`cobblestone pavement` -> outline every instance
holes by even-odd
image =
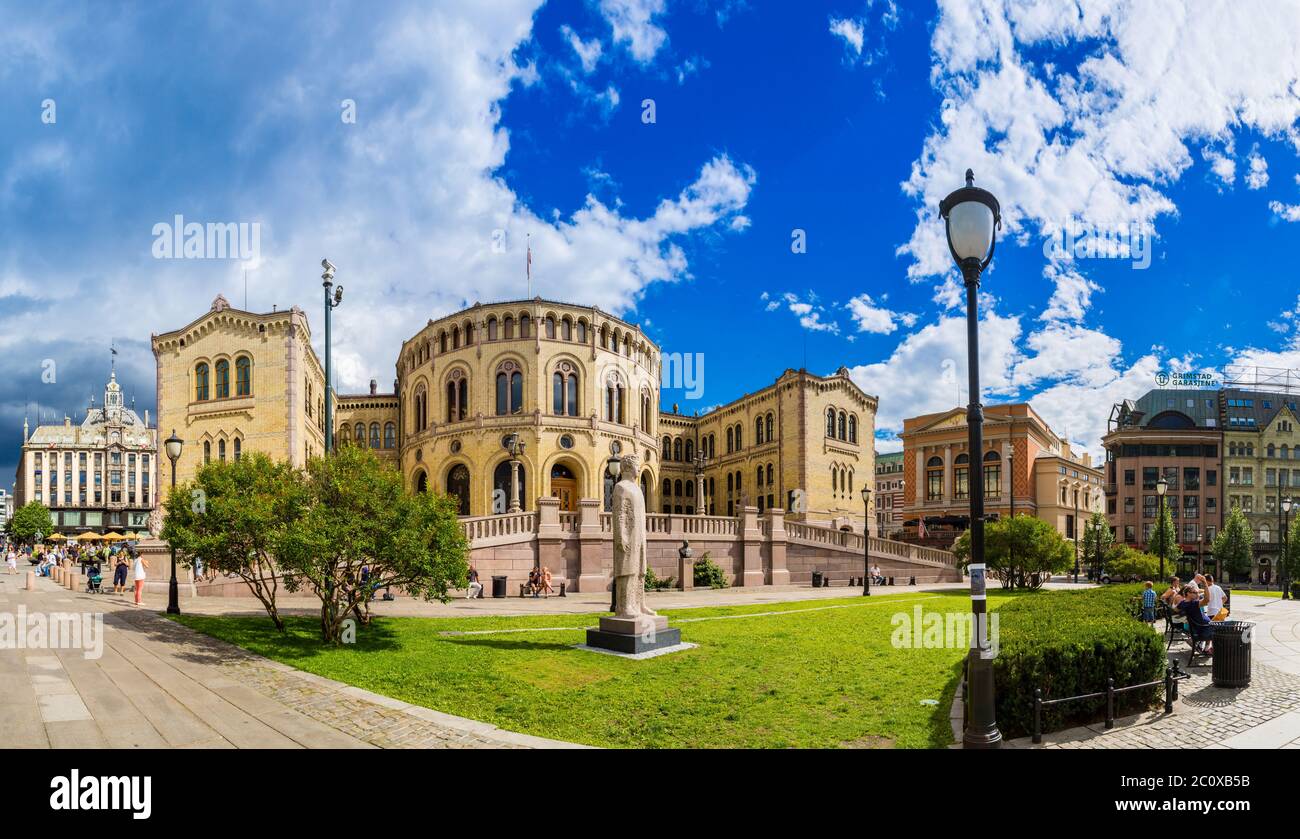
[[[1197,748],[1220,749],[1251,748],[1300,748],[1300,603],[1234,594],[1233,618],[1255,622],[1251,685],[1237,690],[1212,686],[1211,666],[1198,657],[1196,666],[1187,669],[1187,645],[1174,645],[1174,656],[1191,677],[1181,682],[1173,715],[1158,710],[1117,720],[1114,728],[1106,732],[1103,722],[1044,735],[1042,746],[1034,746],[1028,737],[1005,742],[1006,748]]]
[[[70,592],[43,578],[32,593],[18,588],[19,575],[0,580],[0,611],[16,614],[90,613],[104,616],[100,655],[86,655],[86,648],[0,649],[0,746],[14,748],[508,748],[573,747],[567,743],[504,731],[490,724],[439,713],[290,668],[184,627],[151,610],[134,608],[113,597]]]

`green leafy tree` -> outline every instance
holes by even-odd
[[[278,556],[288,591],[310,590],[321,600],[320,627],[323,642],[342,643],[344,621],[353,614],[364,623],[369,621],[368,601],[375,589],[392,587],[427,600],[447,600],[449,587],[466,585],[468,543],[457,517],[457,502],[444,495],[429,493],[406,494],[400,472],[381,463],[369,450],[346,446],[330,457],[309,460],[305,476],[306,513],[290,524]],[[364,586],[362,567],[369,569]]]
[[[1223,525],[1213,542],[1213,554],[1225,572],[1231,575],[1248,574],[1252,565],[1254,536],[1251,526],[1238,505],[1234,505]]]
[[[1285,552],[1282,558],[1287,574],[1288,582],[1295,582],[1300,581],[1300,514],[1289,525]]]
[[[37,534],[46,537],[54,532],[54,524],[49,509],[39,502],[32,501],[19,508],[5,527],[12,538],[21,543],[30,543],[36,541]]]
[[[1170,505],[1166,502],[1163,506],[1163,511],[1152,530],[1146,551],[1157,558],[1157,573],[1159,573],[1159,560],[1163,555],[1166,573],[1173,573],[1182,557],[1182,549],[1177,537],[1177,530],[1172,518]]]
[[[1037,589],[1054,574],[1063,572],[1072,567],[1074,559],[1074,546],[1045,521],[1028,515],[1018,515],[1013,518],[1003,519],[987,523],[984,528],[985,560],[989,574],[999,580],[1006,589],[1020,588]],[[971,538],[969,529],[954,544],[952,550],[963,570],[969,565]]]
[[[1151,554],[1138,551],[1126,545],[1117,545],[1109,551],[1105,561],[1105,571],[1112,581],[1149,581],[1158,582],[1159,566],[1159,558]]]
[[[1082,555],[1081,561],[1087,566],[1094,569],[1101,569],[1113,546],[1113,535],[1105,518],[1100,512],[1094,512],[1085,524],[1083,535],[1080,547]]]
[[[180,484],[168,497],[165,504],[166,516],[161,536],[177,550],[178,558],[192,567],[195,559],[201,559],[208,570],[239,576],[263,605],[278,630],[285,630],[275,602],[279,587],[275,558],[283,542],[307,511],[307,492],[301,475],[287,463],[276,463],[262,453],[252,453],[233,461],[217,461],[202,466],[194,480]]]

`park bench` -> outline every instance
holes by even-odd
[[[553,578],[551,587],[553,592],[550,596],[566,597],[567,582],[563,580],[558,580]],[[526,598],[531,596],[528,591],[528,586],[527,582],[519,583],[519,597]],[[543,594],[542,597],[548,596]]]
[[[1187,626],[1185,619],[1164,601],[1159,601],[1157,606],[1158,614],[1165,622],[1165,633],[1167,640],[1167,652],[1171,651],[1173,644],[1180,641],[1188,643],[1190,651],[1187,667],[1192,667],[1198,656],[1207,659],[1211,658],[1210,654],[1199,649],[1193,639]]]

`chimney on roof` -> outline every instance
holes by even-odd
[[[372,378],[369,383],[370,387],[370,395],[373,396],[377,394],[377,380]]]

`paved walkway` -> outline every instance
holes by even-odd
[[[1210,664],[1202,658],[1188,671],[1192,677],[1182,682],[1173,715],[1165,715],[1162,709],[1117,720],[1114,728],[1106,732],[1103,722],[1044,735],[1041,746],[1034,746],[1028,737],[1005,742],[1007,748],[1197,748],[1220,749],[1263,748],[1300,748],[1300,603],[1233,593],[1233,618],[1254,622],[1251,683],[1247,688],[1231,689],[1213,687]],[[1177,643],[1173,649],[1181,667],[1187,670],[1187,645]]]
[[[447,715],[302,672],[193,631],[160,616],[161,601],[137,609],[116,596],[73,593],[41,578],[34,593],[20,589],[25,576],[0,575],[0,620],[55,613],[88,613],[103,616],[102,655],[88,658],[84,649],[15,649],[9,640],[0,651],[0,747],[13,748],[512,748],[567,747],[571,744],[503,731],[490,724]]]

